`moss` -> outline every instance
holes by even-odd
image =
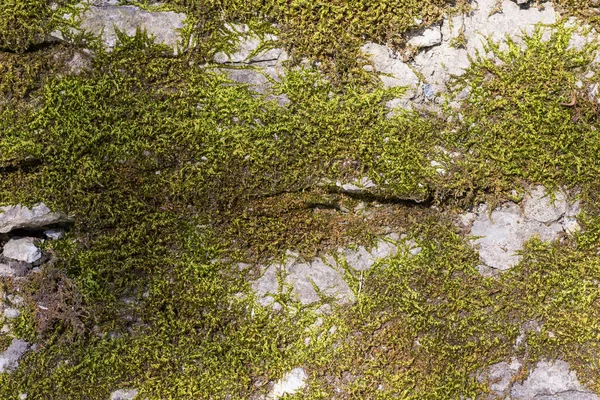
[[[63,20],[62,14],[73,13],[77,10],[73,7],[76,2],[72,0],[63,0],[57,1],[52,4],[44,0],[7,0],[0,3],[0,49],[22,52],[34,45],[38,45],[45,41],[48,34],[53,31],[57,30],[61,30],[69,26],[70,21]]]
[[[585,79],[584,75],[590,70],[595,44],[588,45],[580,50],[568,47],[572,31],[559,23],[548,40],[542,38],[544,29],[540,28],[531,36],[523,37],[525,50],[514,41],[508,40],[506,50],[490,42],[487,49],[495,55],[491,59],[478,57],[464,75],[456,80],[456,92],[468,90],[468,97],[455,115],[457,123],[450,127],[448,147],[455,149],[461,154],[454,163],[457,169],[453,174],[458,188],[475,187],[490,192],[507,192],[525,182],[544,184],[547,188],[566,187],[591,188],[586,192],[591,194],[598,172],[594,160],[599,144],[597,129],[597,104],[588,95],[588,88],[595,84],[596,78]],[[473,182],[468,184],[462,177],[466,177]],[[578,80],[582,86],[576,87]]]

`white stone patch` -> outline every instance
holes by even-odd
[[[360,194],[368,192],[368,190],[372,188],[376,188],[377,186],[372,180],[366,177],[361,178],[349,183],[336,182],[336,186],[344,192],[354,194]]]
[[[138,393],[138,389],[120,389],[111,393],[110,398],[110,400],[132,400],[136,397]]]
[[[590,392],[579,382],[575,372],[570,371],[568,362],[560,360],[554,361],[539,361],[524,382],[513,384],[510,393],[513,400],[524,400],[544,398],[547,399],[562,399],[575,398],[593,400],[598,400],[600,397]]]
[[[418,53],[415,57],[413,65],[425,78],[426,82],[432,85],[432,90],[436,95],[445,90],[445,85],[449,80],[451,75],[461,75],[469,65],[469,56],[473,57],[484,49],[484,45],[488,37],[495,41],[503,41],[506,35],[515,38],[522,35],[522,31],[531,35],[536,24],[541,23],[548,24],[556,22],[557,18],[551,3],[543,3],[541,10],[536,7],[523,9],[513,2],[506,0],[500,2],[499,12],[491,13],[497,8],[497,0],[478,0],[473,3],[473,12],[468,15],[460,15],[444,20],[441,28],[442,42],[439,46],[435,46]],[[463,42],[463,48],[458,45]]]
[[[68,222],[68,218],[58,213],[52,212],[43,202],[30,208],[20,205],[0,207],[0,233],[7,233],[16,229],[35,229],[54,224],[64,222]]]
[[[361,51],[370,58],[385,87],[407,86],[415,89],[419,83],[419,79],[409,65],[394,57],[390,50],[385,46],[378,44],[369,42],[361,47]],[[408,92],[410,97],[415,93]]]
[[[29,343],[21,339],[13,339],[11,344],[5,352],[0,353],[0,373],[10,372],[18,367],[18,362],[29,348],[30,347]]]
[[[482,383],[487,383],[493,398],[503,398],[515,400],[543,399],[548,400],[600,400],[598,396],[587,389],[579,382],[575,372],[571,371],[568,363],[562,360],[541,361],[536,364],[525,380],[521,382],[515,381],[515,378],[522,368],[522,363],[518,359],[514,358],[507,362],[502,362],[491,365],[477,375],[477,380]]]
[[[44,235],[49,239],[54,240],[58,240],[64,237],[65,236],[65,232],[61,230],[46,230],[48,231],[44,231]]]
[[[11,239],[4,245],[3,256],[7,258],[28,263],[33,263],[42,257],[42,253],[35,243],[38,240],[34,238],[23,238],[19,239]]]
[[[285,374],[280,380],[276,382],[272,390],[267,396],[267,400],[276,400],[282,397],[287,394],[291,395],[303,389],[306,385],[306,380],[308,377],[306,373],[303,368],[296,368],[291,371]]]
[[[541,240],[550,241],[555,239],[562,233],[572,233],[578,229],[576,215],[579,210],[578,202],[569,206],[563,193],[556,193],[556,201],[552,202],[549,196],[545,196],[545,189],[538,185],[523,199],[523,209],[517,204],[509,202],[492,211],[491,216],[486,205],[481,205],[474,216],[470,213],[464,215],[461,219],[473,221],[470,230],[470,235],[476,237],[472,243],[478,248],[481,260],[487,266],[501,271],[509,269],[520,261],[520,256],[516,253],[522,249],[524,243],[536,234]]]
[[[423,48],[430,47],[438,45],[442,43],[442,34],[440,26],[435,26],[427,29],[417,34],[413,34],[411,38],[407,41],[407,45],[418,48]]]
[[[27,271],[27,267],[21,263],[12,263],[8,264],[4,263],[0,263],[0,277],[20,277],[26,275]]]
[[[288,252],[286,261],[282,264],[277,263],[261,267],[262,275],[252,283],[252,288],[258,298],[258,303],[263,306],[276,305],[274,296],[284,289],[280,284],[280,279],[284,284],[284,288],[292,288],[292,294],[303,304],[311,304],[320,301],[322,296],[332,298],[336,304],[347,304],[355,302],[355,295],[344,279],[345,269],[347,267],[355,271],[361,272],[370,268],[379,261],[402,252],[406,254],[417,255],[421,250],[413,240],[406,240],[405,234],[401,237],[396,234],[391,234],[378,240],[373,248],[369,249],[361,245],[356,248],[339,248],[336,254],[319,257],[309,261],[301,261],[296,253]]]
[[[145,29],[149,36],[154,36],[155,42],[176,48],[181,39],[180,33],[184,26],[185,14],[168,11],[147,11],[135,6],[121,5],[104,5],[102,6],[90,6],[81,16],[80,29],[100,36],[103,44],[108,49],[113,49],[117,43],[117,36],[115,28],[129,36],[134,36],[138,28]],[[55,32],[53,36],[62,39],[62,35]]]

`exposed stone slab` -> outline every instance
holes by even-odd
[[[38,239],[32,238],[21,238],[19,239],[11,239],[4,245],[3,254],[4,257],[10,259],[27,263],[33,263],[42,258],[42,252],[35,244]]]
[[[68,222],[68,218],[61,214],[52,212],[45,204],[41,203],[29,208],[21,205],[17,205],[0,207],[0,233],[7,233],[16,229],[38,229],[50,225],[64,222]]]
[[[516,253],[522,249],[524,242],[536,235],[543,241],[550,241],[555,239],[564,232],[571,233],[578,229],[575,215],[566,215],[569,210],[572,214],[578,210],[578,205],[568,206],[564,193],[556,193],[556,201],[551,201],[550,197],[545,195],[545,188],[538,186],[533,188],[523,201],[523,209],[517,204],[509,202],[494,210],[490,214],[486,205],[481,205],[474,215],[465,215],[463,219],[473,221],[469,231],[471,235],[477,237],[473,242],[479,251],[482,262],[489,267],[500,270],[506,270],[517,264],[521,258]]]
[[[266,398],[269,400],[275,400],[279,399],[288,394],[291,395],[303,389],[306,385],[306,380],[308,377],[306,373],[303,368],[296,368],[291,371],[285,374],[280,380],[276,382],[273,388]]]
[[[10,372],[18,367],[18,362],[30,347],[29,343],[21,339],[13,339],[10,346],[5,351],[0,354],[0,373]]]
[[[369,42],[361,47],[361,51],[371,59],[385,87],[407,86],[414,88],[419,84],[419,79],[409,65],[394,57],[390,50],[386,46]]]
[[[117,42],[117,36],[115,28],[130,36],[134,36],[138,28],[145,29],[148,34],[154,37],[156,42],[175,48],[181,40],[180,31],[184,26],[185,14],[168,11],[147,11],[135,6],[104,5],[92,6],[81,15],[80,29],[101,36],[103,44],[109,49],[113,48]]]
[[[111,393],[110,398],[110,400],[132,400],[136,397],[138,393],[138,389],[120,389]]]
[[[527,378],[521,383],[514,383],[511,389],[511,398],[515,400],[537,399],[542,397],[548,400],[555,399],[584,398],[590,400],[595,400],[600,399],[598,396],[590,392],[579,382],[575,372],[571,371],[568,363],[561,360],[554,361],[544,361],[538,362]]]

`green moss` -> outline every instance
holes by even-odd
[[[580,50],[568,46],[572,31],[559,24],[548,40],[543,40],[543,28],[523,39],[525,49],[508,39],[506,50],[490,42],[487,49],[496,56],[490,59],[478,57],[464,75],[456,80],[456,93],[465,89],[470,94],[455,115],[457,123],[450,127],[448,147],[456,149],[462,155],[455,160],[454,183],[461,191],[468,187],[495,193],[509,191],[525,182],[544,184],[547,188],[566,187],[590,188],[594,186],[598,172],[594,161],[600,144],[597,129],[597,104],[588,95],[588,88],[595,84],[597,78],[584,78],[585,74],[589,71],[595,45],[591,44]],[[463,178],[468,178],[472,183],[467,183]]]
[[[69,26],[70,21],[63,20],[63,14],[77,12],[73,6],[76,2],[72,0],[62,0],[54,2],[52,6],[46,0],[5,0],[0,5],[0,49],[22,52],[34,45],[38,45],[44,41],[49,33],[56,30],[60,30]]]

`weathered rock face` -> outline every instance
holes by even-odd
[[[516,400],[521,400],[537,398],[556,399],[576,398],[592,400],[600,399],[597,395],[591,393],[579,382],[575,373],[569,370],[569,363],[560,360],[554,361],[542,361],[536,364],[535,368],[531,371],[525,382],[513,384],[510,393],[512,398]]]
[[[600,397],[586,389],[579,381],[575,373],[571,371],[568,363],[562,360],[544,361],[538,362],[523,382],[514,382],[515,377],[520,371],[522,366],[518,359],[513,359],[509,362],[501,362],[490,366],[478,375],[477,379],[483,383],[487,383],[493,399],[500,399],[509,398],[515,400],[543,399],[548,400],[598,400]]]
[[[82,15],[80,29],[101,36],[103,44],[109,49],[113,48],[117,42],[116,28],[129,36],[133,36],[138,28],[146,30],[149,35],[154,36],[156,42],[175,48],[181,40],[180,31],[184,26],[185,14],[170,11],[152,12],[141,9],[135,6],[102,5],[98,6],[93,5]]]
[[[523,243],[537,234],[541,240],[548,241],[556,239],[561,233],[571,233],[579,228],[578,227],[575,216],[578,210],[578,204],[569,205],[562,193],[556,194],[556,201],[552,202],[549,196],[545,196],[545,189],[539,186],[532,189],[523,201],[523,209],[517,204],[509,202],[494,210],[490,214],[486,205],[480,206],[476,213],[471,216],[474,220],[471,226],[470,234],[477,237],[473,243],[478,248],[482,262],[489,267],[500,270],[506,270],[520,262],[520,256],[515,253],[523,248]]]
[[[50,225],[69,221],[67,217],[58,213],[52,212],[45,204],[41,203],[30,208],[20,205],[0,207],[0,233],[7,233],[16,229],[36,229]]]
[[[258,51],[267,43],[277,41],[277,37],[270,34],[260,37],[251,32],[247,25],[239,24],[229,24],[229,30],[238,35],[239,40],[233,53],[228,54],[224,52],[217,53],[214,58],[215,63],[224,65],[218,70],[225,73],[234,81],[247,84],[258,93],[269,94],[272,86],[271,81],[279,81],[284,72],[283,63],[288,60],[288,55],[284,49],[267,47],[263,51]],[[286,105],[289,101],[286,96],[281,95],[273,98],[281,105]]]
[[[110,400],[132,400],[136,397],[138,393],[138,389],[120,389],[111,393]]]
[[[415,88],[419,84],[419,79],[409,65],[394,57],[389,48],[380,44],[372,43],[367,43],[361,47],[361,51],[371,59],[385,87],[407,86]]]
[[[333,298],[337,304],[346,304],[355,302],[355,295],[344,279],[344,270],[346,266],[356,271],[364,271],[372,267],[376,262],[396,254],[401,251],[413,254],[418,254],[420,250],[415,243],[395,234],[391,234],[379,240],[373,248],[369,249],[363,247],[338,249],[337,254],[329,255],[309,261],[298,261],[298,254],[288,253],[288,258],[284,264],[273,264],[262,268],[263,272],[260,278],[253,282],[252,287],[259,298],[259,303],[265,307],[274,303],[273,295],[278,293],[281,289],[279,283],[281,278],[285,284],[292,288],[292,292],[302,304],[309,304],[318,302],[321,298],[318,292],[324,296]]]
[[[291,395],[301,390],[306,386],[306,382],[305,382],[308,377],[304,369],[300,368],[296,368],[291,371],[285,374],[280,380],[276,382],[272,390],[267,396],[267,400],[276,400],[282,397],[287,394]]]
[[[0,373],[10,372],[18,367],[18,362],[30,347],[29,343],[23,340],[19,339],[13,339],[12,343],[4,352],[0,354]]]
[[[35,245],[36,239],[32,238],[21,238],[19,239],[10,239],[4,246],[3,253],[2,255],[6,258],[27,263],[33,263],[42,258],[42,251]]]

